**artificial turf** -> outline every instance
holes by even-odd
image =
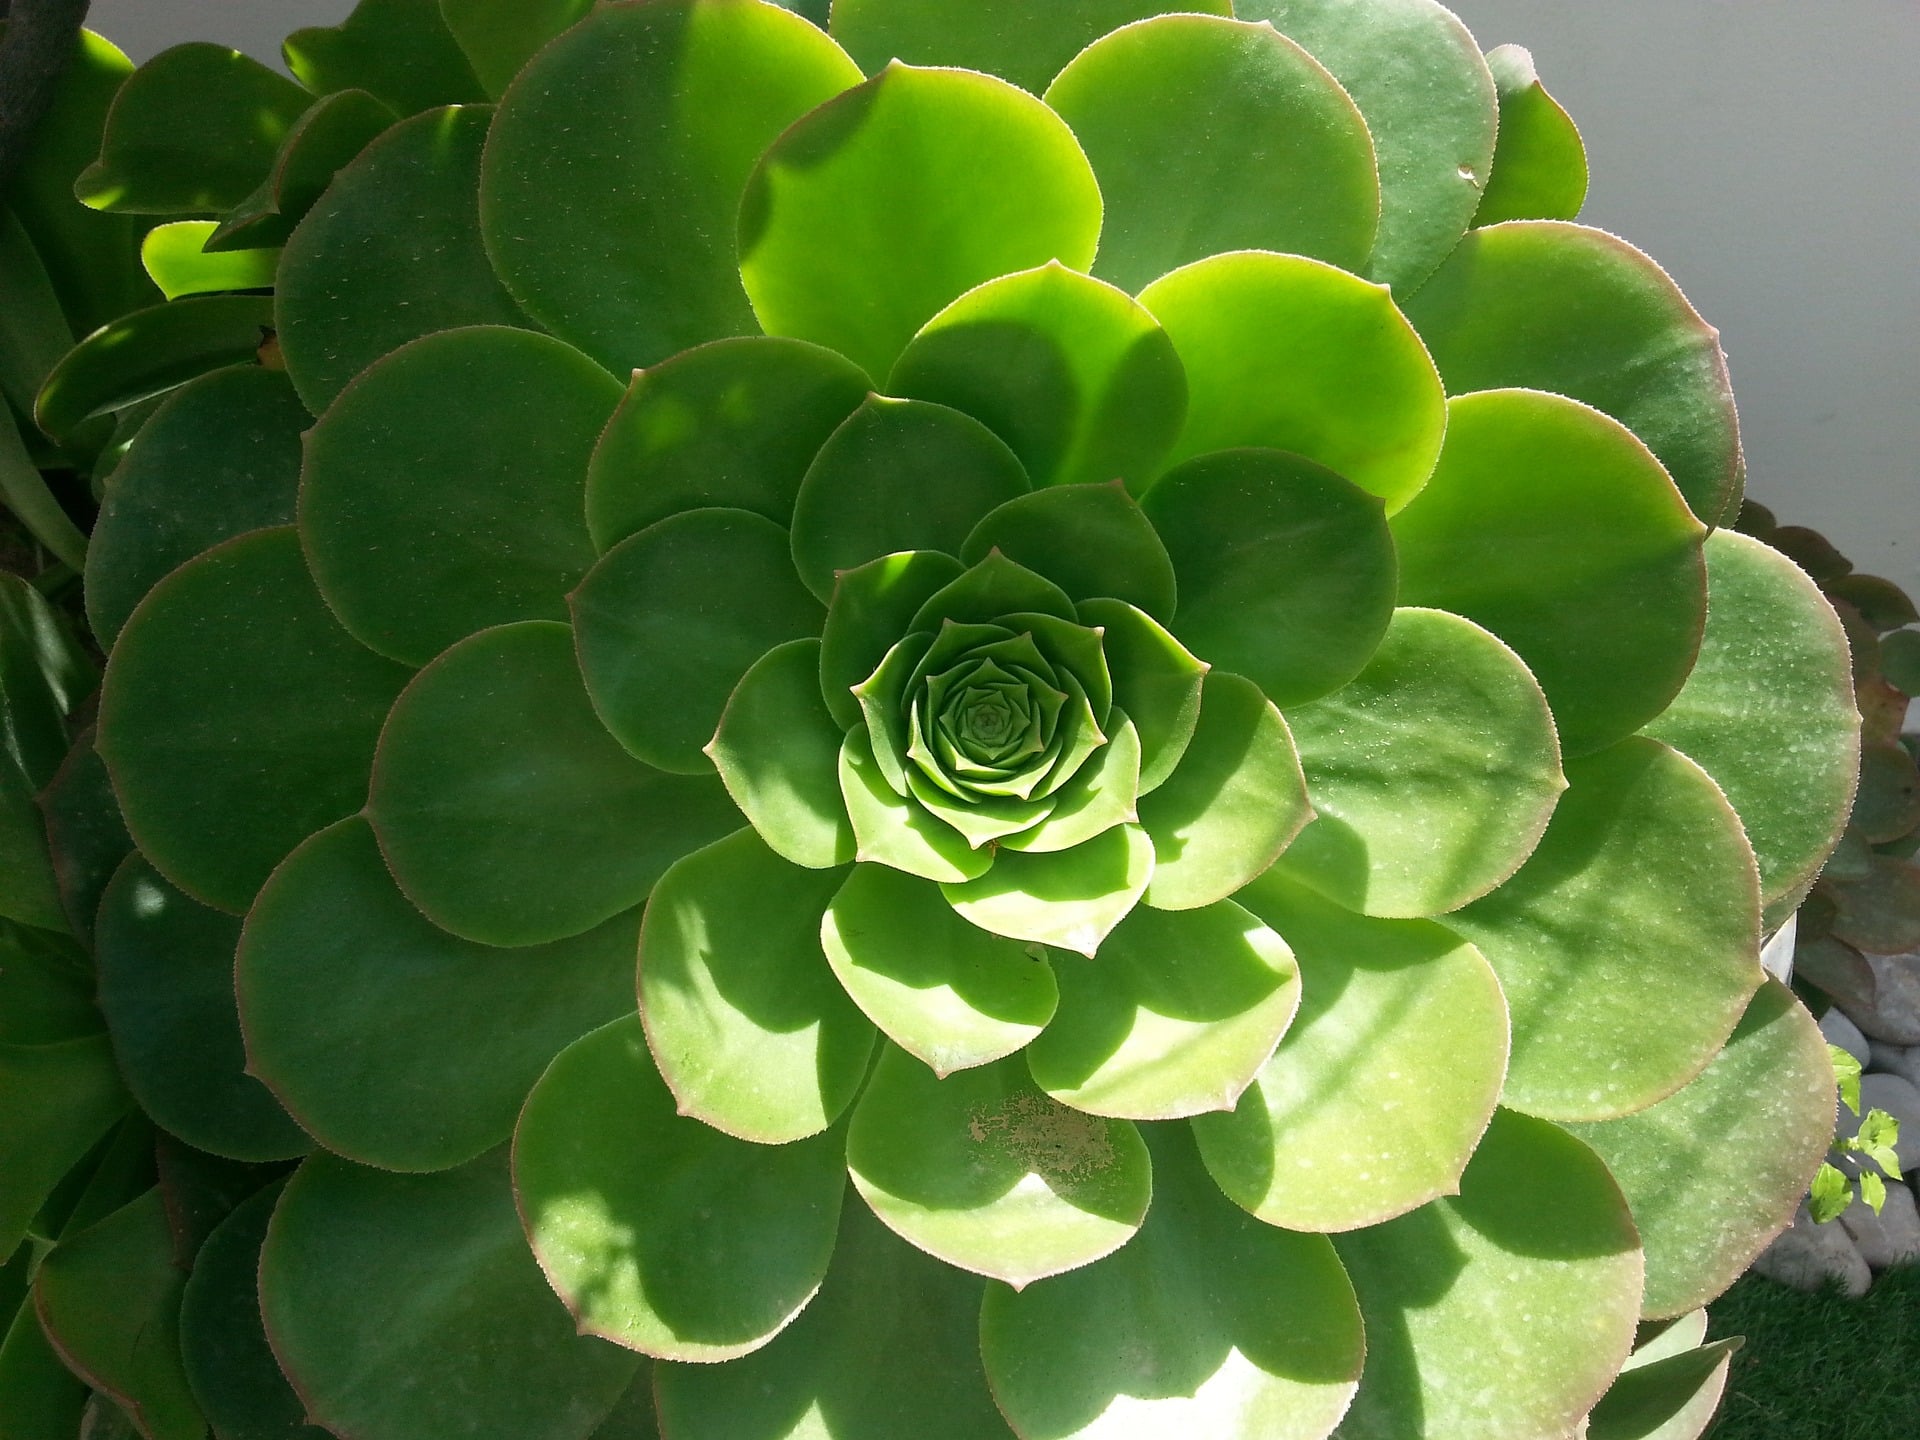
[[[1710,1308],[1710,1338],[1744,1335],[1746,1343],[1733,1358],[1725,1401],[1709,1440],[1887,1440],[1914,1436],[1920,1423],[1920,1265],[1882,1273],[1867,1296],[1855,1302],[1834,1291],[1809,1296],[1749,1273]]]

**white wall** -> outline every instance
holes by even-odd
[[[1660,260],[1725,337],[1747,437],[1751,493],[1788,520],[1826,530],[1860,568],[1886,574],[1920,597],[1920,0],[1455,0],[1455,7],[1486,47],[1512,40],[1533,49],[1542,77],[1585,129],[1594,178],[1586,219],[1629,237]],[[94,0],[92,23],[139,59],[180,38],[214,38],[270,59],[280,34],[299,25],[336,23],[352,0]]]

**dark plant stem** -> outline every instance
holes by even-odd
[[[58,78],[74,52],[74,43],[88,11],[89,0],[0,0],[0,16],[8,19],[5,35],[0,41],[0,190],[4,190],[26,151],[33,132],[51,100]]]

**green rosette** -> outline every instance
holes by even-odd
[[[1811,875],[1845,822],[1844,774],[1856,743],[1842,632],[1788,561],[1710,532],[1738,485],[1739,451],[1716,341],[1651,261],[1574,221],[1585,156],[1537,83],[1428,0],[1330,0],[1173,14],[1139,0],[550,3],[365,0],[348,25],[300,40],[295,75],[334,98],[281,187],[304,197],[273,276],[289,381],[224,372],[182,392],[132,444],[91,599],[113,638],[95,742],[137,850],[102,922],[120,952],[166,896],[218,1050],[111,1012],[134,1100],[239,1161],[311,1154],[235,1212],[186,1288],[184,1347],[203,1408],[238,1435],[307,1422],[362,1439],[1087,1440],[1571,1436],[1597,1414],[1642,1321],[1710,1299],[1783,1222],[1820,1151],[1831,1087],[1797,1003],[1758,969],[1761,912]],[[0,1157],[52,1149],[66,1092],[66,1036],[0,1035],[0,1078],[22,1090]],[[1760,1176],[1740,1225],[1708,1246],[1667,1201],[1685,1174]],[[1691,1124],[1763,1064],[1793,1092],[1735,1123]],[[196,496],[200,473],[255,499],[238,525]],[[261,430],[253,450],[184,423],[199,414]],[[237,1017],[209,998],[235,957]],[[54,1276],[83,1291],[85,1249]],[[1818,756],[1758,742],[1790,730]]]

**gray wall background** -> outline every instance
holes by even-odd
[[[1662,262],[1709,320],[1722,329],[1743,416],[1752,494],[1788,521],[1825,530],[1861,569],[1886,574],[1920,597],[1920,0],[1452,0],[1484,47],[1515,41],[1532,49],[1544,81],[1583,127],[1594,179],[1584,220],[1630,238]],[[91,23],[139,60],[181,39],[212,39],[274,60],[279,36],[302,25],[337,23],[352,0],[94,0]]]

